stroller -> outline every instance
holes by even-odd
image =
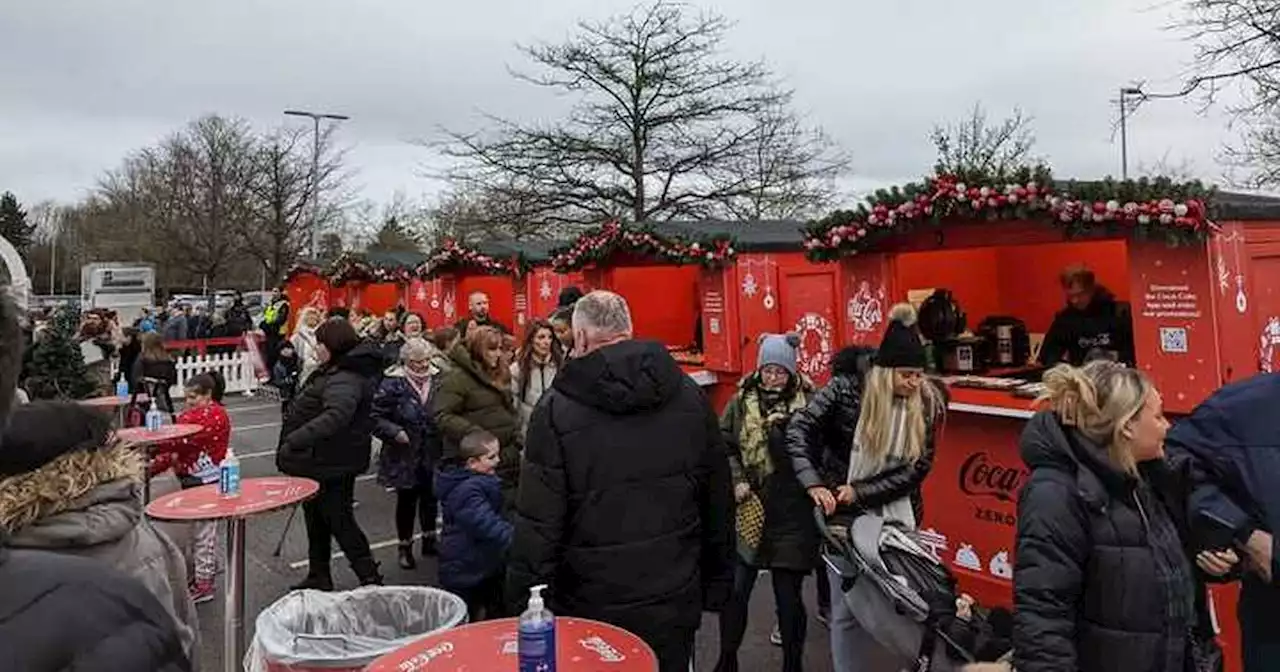
[[[952,672],[971,662],[1008,662],[1012,656],[1010,641],[1011,618],[1006,610],[984,610],[973,604],[967,618],[958,614],[956,582],[950,571],[919,538],[919,534],[874,514],[863,514],[854,519],[848,532],[829,526],[821,510],[815,509],[815,519],[828,545],[823,560],[842,580],[843,599],[863,629],[888,650],[900,656],[908,672]]]

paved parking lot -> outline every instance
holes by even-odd
[[[305,575],[306,541],[300,513],[284,535],[288,510],[255,517],[248,522],[246,569],[248,641],[253,639],[253,621],[259,612],[285,593],[289,585]],[[388,584],[435,584],[436,567],[432,561],[420,562],[417,570],[403,571],[395,563],[394,496],[379,486],[371,473],[358,478],[356,491],[358,519],[374,547]],[[229,404],[233,424],[232,445],[241,460],[244,478],[277,474],[273,455],[279,430],[279,410],[276,404],[238,399]],[[753,618],[740,657],[743,670],[777,670],[781,665],[780,651],[766,641],[773,622],[773,601],[767,575],[758,582],[752,602]],[[217,600],[198,606],[202,638],[200,664],[205,672],[222,670],[222,593]],[[810,672],[830,672],[827,631],[812,618],[806,654],[806,669]],[[709,671],[714,667],[717,649],[717,630],[714,618],[708,618],[699,634],[696,669]],[[334,578],[340,589],[358,585],[344,561],[334,562]],[[160,525],[181,543],[188,534],[183,526]],[[154,483],[155,496],[176,487],[167,477]],[[283,533],[285,541],[279,558],[272,554]],[[813,591],[811,582],[806,593],[813,614]]]

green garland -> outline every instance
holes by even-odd
[[[888,238],[899,236],[922,224],[935,225],[960,219],[1044,221],[1062,229],[1067,238],[1120,234],[1143,238],[1159,238],[1174,246],[1205,240],[1217,227],[1208,218],[1206,202],[1214,192],[1199,182],[1178,183],[1166,178],[1119,181],[1109,179],[1097,182],[1054,181],[1047,167],[1039,166],[996,178],[976,174],[935,176],[920,182],[878,191],[854,210],[839,210],[805,227],[805,254],[811,261],[828,262],[869,249]]]
[[[711,268],[718,268],[730,262],[736,255],[733,237],[727,234],[718,234],[702,240],[690,240],[680,236],[659,233],[648,226],[625,225],[615,220],[582,233],[572,244],[553,251],[551,255],[551,267],[561,273],[577,271],[589,265],[606,263],[616,254],[630,254],[642,259],[668,264],[683,265],[695,264]]]

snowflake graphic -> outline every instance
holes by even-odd
[[[415,294],[416,301],[422,302],[427,299],[427,294],[426,290],[424,286],[419,285]]]
[[[744,277],[742,281],[742,290],[744,295],[753,298],[758,292],[759,287],[755,278],[749,271]]]
[[[550,299],[552,295],[552,288],[546,278],[544,276],[539,287],[539,294],[542,300]]]

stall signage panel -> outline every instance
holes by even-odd
[[[1256,353],[1257,371],[1271,373],[1280,372],[1280,288],[1280,256],[1255,256],[1251,262],[1254,272],[1255,285],[1258,289],[1254,296],[1254,312]]]
[[[1017,518],[1016,498],[1030,475],[1019,456],[1016,439],[1022,422],[1013,419],[967,414],[945,425],[933,467],[923,489],[925,518],[921,526],[939,558],[971,581],[963,588],[981,599],[1006,603],[1012,574]]]
[[[443,276],[424,281],[422,285],[423,292],[422,297],[423,304],[420,310],[430,328],[436,328],[442,326],[452,326],[458,318],[457,310],[456,285],[456,279],[452,276]]]
[[[1175,412],[1188,412],[1218,387],[1217,355],[1211,277],[1206,249],[1202,247],[1170,247],[1159,241],[1135,241],[1130,245],[1131,307],[1137,363],[1163,392],[1165,409]]]
[[[790,323],[783,326],[780,311],[779,262],[774,256],[766,254],[745,254],[738,256],[735,267],[736,273],[735,286],[731,289],[737,294],[736,299],[741,349],[741,369],[748,371],[754,368],[758,351],[757,336],[762,333],[776,333],[790,329]]]
[[[729,304],[733,297],[727,295],[725,289],[727,276],[732,273],[732,269],[707,269],[700,273],[699,283],[701,311],[701,323],[704,363],[707,368],[718,371],[737,371],[737,325],[732,323],[730,316],[733,312]]]
[[[843,319],[845,339],[851,345],[877,346],[881,339],[889,310],[893,303],[891,295],[891,285],[884,255],[863,255],[845,259],[842,263],[844,294],[844,311]]]
[[[835,271],[816,273],[786,273],[783,277],[783,322],[787,329],[798,334],[801,342],[797,352],[798,366],[801,373],[820,386],[825,385],[830,378],[830,362],[838,346],[836,307]]]

